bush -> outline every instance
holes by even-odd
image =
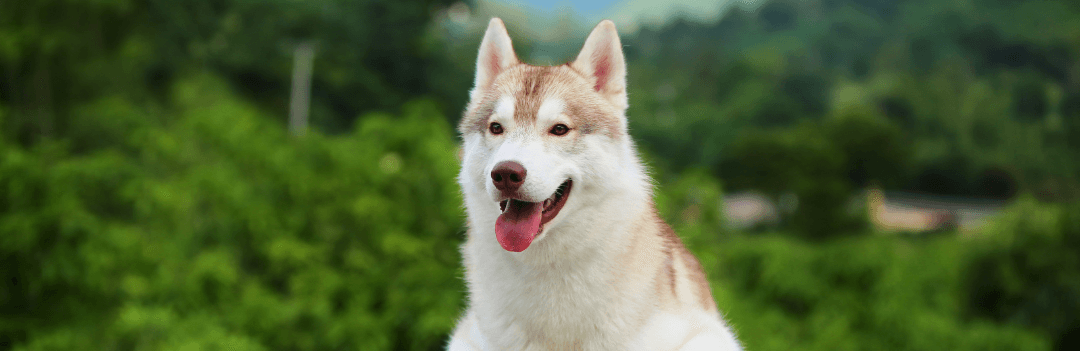
[[[713,287],[718,303],[748,350],[1038,350],[1048,350],[1050,346],[1040,334],[1029,329],[980,318],[969,318],[964,312],[965,298],[963,282],[965,257],[964,243],[956,237],[941,237],[922,242],[909,242],[897,237],[864,236],[817,243],[806,243],[790,237],[769,235],[732,240],[716,250],[723,259],[716,265],[704,267],[714,273]]]
[[[722,200],[719,183],[703,171],[691,171],[658,187],[657,207],[703,264],[719,307],[747,350],[1034,350],[1051,350],[1050,325],[1001,318],[985,313],[973,313],[972,307],[987,287],[970,283],[982,280],[978,262],[988,257],[993,262],[1012,262],[1023,245],[1016,244],[1041,239],[1005,240],[1038,232],[1047,233],[1063,228],[1080,234],[1080,210],[1061,223],[1046,218],[1056,218],[1056,207],[1021,204],[1006,211],[989,229],[978,238],[949,235],[913,239],[905,237],[870,235],[831,238],[827,240],[809,240],[784,233],[750,235],[721,230],[719,218],[710,216],[709,207],[718,207]],[[1044,260],[1038,271],[1024,270],[1019,277],[1055,276],[1052,282],[1069,283],[1080,280],[1055,273],[1053,265],[1065,265],[1080,251],[1059,241],[1027,251],[1058,259]],[[1050,314],[1026,314],[1045,317],[1076,315],[1067,302],[1076,292],[1054,290],[1062,293],[1050,297],[1062,311]],[[1016,296],[1015,300],[1030,303],[1046,299],[1047,295]]]
[[[351,134],[331,138],[314,132],[304,137],[289,137],[283,127],[232,96],[216,78],[200,77],[175,85],[169,110],[177,112],[165,123],[119,123],[104,127],[110,139],[94,143],[95,150],[78,156],[68,153],[64,144],[55,143],[28,150],[0,145],[0,279],[14,284],[0,291],[0,343],[22,350],[115,349],[146,350],[162,349],[299,350],[338,349],[441,349],[463,305],[457,248],[463,226],[451,129],[430,102],[406,104],[400,117],[382,114],[364,116]],[[132,121],[147,117],[137,108],[108,108],[131,103],[109,98],[86,110]]]
[[[1044,330],[1058,345],[1058,349],[1067,349],[1078,344],[1073,334],[1080,328],[1080,302],[1076,298],[1080,293],[1080,208],[1079,204],[1060,206],[1041,204],[1028,197],[1017,203],[992,226],[978,242],[977,253],[970,264],[972,273],[967,282],[970,286],[970,305],[966,306],[972,315],[989,318],[1000,323],[1010,323]]]
[[[846,156],[833,141],[821,137],[822,128],[815,124],[805,123],[794,129],[778,131],[762,131],[744,134],[734,142],[722,168],[727,178],[739,188],[760,190],[771,196],[775,202],[789,193],[798,199],[793,213],[784,213],[785,229],[804,237],[819,239],[849,234],[858,227],[859,218],[847,211],[847,204],[853,189],[845,173]]]

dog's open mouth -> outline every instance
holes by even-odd
[[[556,191],[547,199],[542,202],[527,202],[515,199],[510,199],[499,202],[502,213],[496,221],[496,233],[497,239],[503,248],[509,251],[516,252],[524,251],[543,230],[544,225],[557,216],[567,199],[572,186],[572,181],[568,179],[558,187]]]

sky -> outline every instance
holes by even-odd
[[[578,0],[574,1],[562,0],[508,0],[505,2],[514,3],[520,3],[537,10],[547,12],[555,10],[561,7],[569,6],[573,8],[575,12],[585,17],[594,17],[604,15],[615,4],[624,1],[616,0]]]
[[[534,44],[534,50],[527,56],[537,64],[554,64],[573,56],[580,48],[580,42],[568,38],[584,37],[602,18],[614,21],[620,33],[631,34],[645,27],[659,27],[677,18],[703,23],[712,23],[719,19],[725,10],[736,4],[746,5],[753,4],[762,0],[533,0],[476,0],[478,8],[485,8],[475,21],[477,29],[486,27],[487,17],[499,17],[511,22],[516,31],[527,31]],[[461,22],[469,21],[467,13]]]
[[[563,9],[570,8],[577,17],[587,22],[593,22],[602,19],[610,19],[616,22],[622,32],[633,32],[642,25],[661,25],[677,17],[697,22],[708,23],[716,21],[731,5],[740,4],[752,6],[761,0],[574,0],[487,0],[515,6],[522,6],[539,15],[547,14],[556,15],[563,13]]]

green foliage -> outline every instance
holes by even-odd
[[[1076,237],[1080,234],[1080,207],[1073,205],[1047,205],[1028,200],[1020,201],[991,222],[989,229],[966,236],[945,235],[916,239],[894,236],[861,236],[809,241],[781,234],[747,235],[716,227],[720,219],[711,217],[702,203],[720,205],[718,182],[702,171],[692,171],[659,185],[656,201],[659,210],[699,258],[709,276],[716,301],[748,350],[917,350],[938,349],[963,350],[1035,350],[1068,349],[1067,333],[1076,329],[1076,276],[1080,270]]]
[[[1080,8],[1063,1],[1017,2],[979,1],[849,1],[800,2],[774,0],[742,8],[735,6],[716,24],[699,24],[677,21],[658,28],[645,28],[629,39],[627,55],[632,67],[630,86],[645,87],[645,93],[631,94],[631,125],[642,145],[654,149],[670,168],[716,167],[726,159],[739,158],[749,134],[766,139],[799,138],[788,131],[810,121],[830,120],[857,105],[861,115],[887,117],[857,119],[839,136],[866,133],[864,142],[884,137],[888,147],[850,149],[863,143],[849,143],[838,149],[857,165],[849,186],[863,186],[870,182],[892,188],[941,194],[1006,198],[1012,194],[986,185],[985,174],[993,174],[1010,188],[1038,192],[1042,198],[1075,199],[1080,193],[1080,162],[1068,145],[1075,145],[1076,93],[1080,83],[1070,72],[1076,70],[1080,49],[1067,33],[1080,33]],[[732,190],[745,190],[743,182],[725,166],[718,172]],[[903,172],[889,172],[888,162],[869,163],[900,158]]]
[[[245,350],[388,349],[439,349],[460,311],[463,299],[457,250],[462,225],[451,129],[429,101],[406,104],[400,117],[370,114],[348,135],[329,137],[316,133],[294,139],[251,106],[236,99],[219,80],[199,76],[174,86],[171,102],[177,115],[167,124],[121,122],[110,126],[113,146],[87,155],[70,155],[60,143],[27,150],[5,144],[0,162],[0,241],[0,276],[15,284],[0,295],[0,340],[27,350],[98,349],[241,349]],[[148,117],[119,97],[92,103],[97,114],[132,121]]]
[[[967,281],[971,286],[971,305],[967,306],[974,314],[1004,322],[1014,323],[1044,330],[1060,343],[1062,338],[1076,338],[1070,335],[1080,324],[1080,304],[1075,297],[1080,295],[1080,212],[1080,206],[1051,206],[1037,203],[1028,197],[1017,203],[990,228],[979,243],[978,255],[972,262],[973,275]]]
[[[787,191],[796,191],[823,186],[828,186],[828,182],[836,182],[838,178],[843,176],[843,157],[833,144],[818,133],[819,129],[808,124],[801,127],[781,132],[760,132],[746,133],[734,142],[727,154],[730,159],[721,167],[732,181],[742,187],[759,189],[776,197]]]
[[[812,238],[824,238],[849,234],[864,227],[865,215],[858,211],[852,211],[851,195],[857,186],[865,186],[870,183],[895,183],[910,153],[905,146],[897,129],[874,115],[852,110],[822,122],[807,122],[792,128],[780,130],[758,130],[741,135],[730,146],[719,171],[736,187],[756,189],[764,192],[781,204],[782,210],[795,211],[786,214],[788,228]],[[784,201],[797,203],[785,206]]]
[[[733,240],[723,247],[723,260],[719,265],[706,268],[720,272],[719,288],[736,291],[736,297],[725,299],[722,308],[735,325],[747,348],[755,350],[853,350],[876,349],[905,350],[945,349],[958,350],[1047,350],[1049,345],[1037,334],[1025,329],[966,318],[962,309],[963,243],[953,238],[922,242],[905,242],[902,238],[868,237],[836,241],[825,244],[809,244],[778,236]]]
[[[195,71],[211,70],[261,108],[282,114],[287,110],[295,47],[302,43],[312,43],[316,48],[311,121],[317,128],[330,133],[348,132],[356,118],[372,110],[392,110],[417,97],[427,97],[444,113],[458,113],[466,96],[469,74],[441,54],[443,43],[428,39],[433,14],[454,2],[447,0],[388,1],[315,0],[309,1],[274,0],[260,1],[243,0],[145,1],[115,0],[84,1],[61,0],[55,1],[3,1],[0,9],[0,100],[10,105],[12,115],[2,127],[8,137],[25,145],[52,138],[63,139],[87,126],[78,107],[120,93],[136,101],[159,99],[177,79]]]
[[[901,186],[911,162],[912,150],[901,129],[884,118],[874,109],[864,106],[852,106],[838,111],[825,122],[820,136],[832,142],[844,157],[844,170],[851,183],[856,186],[865,186],[871,183],[876,183],[880,186],[892,188]]]

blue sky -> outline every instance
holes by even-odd
[[[550,11],[568,5],[572,7],[578,14],[588,17],[602,14],[614,4],[620,2],[619,0],[578,0],[574,1],[562,0],[504,0],[507,2],[514,2],[524,4],[534,9],[544,11]]]
[[[622,32],[633,32],[645,25],[658,26],[669,22],[676,17],[702,23],[715,23],[727,9],[734,5],[749,6],[761,3],[763,0],[575,0],[486,0],[507,4],[512,4],[531,9],[530,15],[555,18],[563,13],[562,9],[569,7],[580,20],[593,24],[600,19],[610,19],[616,22]],[[546,14],[556,16],[542,16]]]

